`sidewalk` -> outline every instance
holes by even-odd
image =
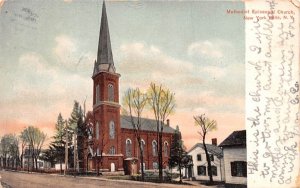
[[[110,179],[106,178],[102,176],[98,177],[92,176],[78,176],[74,177],[73,175],[66,175],[66,176],[59,174],[51,174],[34,172],[20,171],[14,171],[12,172],[19,173],[30,174],[34,175],[47,176],[54,176],[64,178],[85,179],[92,180],[109,182],[113,182],[121,184],[124,184],[124,187],[129,186],[131,187],[135,185],[137,186],[140,185],[146,185],[156,187],[164,187],[187,188],[199,187],[204,188],[217,188],[214,186],[210,186],[200,185],[199,182],[190,181],[186,181],[184,182],[191,184],[189,185],[176,184],[164,183],[144,182],[136,181],[132,180],[128,180]],[[0,186],[0,188],[3,188],[3,186]],[[1,178],[0,180],[1,182]]]
[[[185,185],[177,184],[163,183],[145,182],[130,180],[124,180],[110,179],[103,177],[96,177],[80,176],[76,176],[76,178],[83,179],[88,179],[101,181],[114,182],[127,184],[136,185],[152,185],[168,187],[175,187],[179,188],[181,187],[186,188],[190,188],[194,186],[192,185]],[[73,177],[74,179],[74,176],[65,176],[57,174],[50,174],[53,175],[65,177]],[[205,188],[208,186],[201,186],[201,187]],[[198,187],[200,186],[198,183]],[[212,188],[211,186],[210,188]]]
[[[1,175],[0,176],[0,188],[4,188],[2,186]]]

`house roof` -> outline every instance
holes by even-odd
[[[218,157],[218,158],[222,158],[223,156],[223,152],[221,148],[215,145],[211,144],[206,144],[206,149],[207,147],[208,152]],[[204,149],[204,145],[202,143],[198,143],[194,145],[188,152],[189,153],[193,150],[197,148],[198,147],[202,148],[203,149]]]
[[[157,127],[156,120],[152,119],[145,118],[141,118],[141,130],[155,132],[157,131]],[[126,129],[133,129],[133,127],[131,123],[130,116],[121,115],[121,128]],[[163,132],[166,133],[173,133],[176,131],[173,128],[165,124],[163,126]],[[138,117],[134,117],[135,122],[137,118]]]
[[[241,130],[239,131],[235,131],[228,136],[219,146],[220,147],[224,147],[241,146],[246,146],[246,130]]]

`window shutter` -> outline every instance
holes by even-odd
[[[243,176],[243,177],[247,177],[247,164],[244,160],[242,163],[242,168],[243,172],[242,170]]]
[[[237,176],[237,171],[236,162],[231,162],[231,176]]]

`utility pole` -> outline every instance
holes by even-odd
[[[68,161],[68,127],[67,120],[65,120],[66,128],[65,126],[66,132],[66,137],[65,152],[65,163],[64,176],[66,176]]]
[[[30,152],[30,145],[28,145],[28,153],[27,160],[27,164],[28,174],[29,172],[29,164],[30,160],[29,162]]]
[[[74,138],[73,136],[74,140],[73,142],[74,144],[74,177],[76,177],[77,169],[77,144],[76,129],[74,132]]]

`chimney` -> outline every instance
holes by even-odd
[[[217,138],[212,138],[212,145],[213,145],[217,146]]]
[[[170,125],[170,121],[171,120],[167,119],[167,124],[168,128]]]

